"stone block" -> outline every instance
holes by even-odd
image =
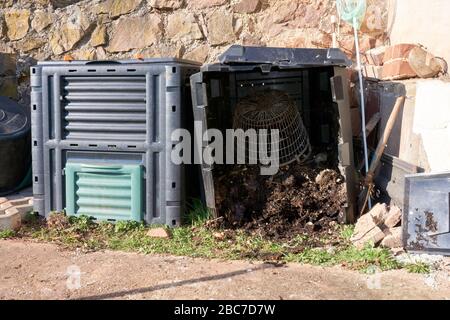
[[[402,217],[402,213],[400,209],[401,208],[395,207],[397,206],[393,206],[389,209],[391,210],[388,212],[384,221],[384,225],[388,228],[393,228],[397,226],[401,221]]]
[[[154,229],[150,229],[147,233],[147,236],[154,238],[166,239],[171,238],[171,234],[167,229],[163,228],[152,228]]]
[[[399,248],[403,247],[402,236],[402,228],[400,227],[395,227],[397,228],[392,228],[390,229],[386,232],[387,234],[381,242],[381,246],[394,249],[395,248]]]
[[[150,14],[142,17],[122,17],[113,24],[113,33],[109,45],[105,48],[109,52],[124,52],[133,49],[142,49],[160,41],[162,38],[162,30],[163,24],[159,14]]]

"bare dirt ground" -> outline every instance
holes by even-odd
[[[450,282],[449,273],[442,271],[429,275],[409,274],[405,271],[393,271],[371,276],[343,269],[338,267],[326,268],[291,264],[280,266],[260,263],[220,261],[167,256],[149,255],[107,251],[103,252],[85,253],[63,250],[54,245],[13,240],[0,240],[0,299],[371,299],[450,299]],[[75,270],[73,265],[80,269],[80,289],[68,289],[67,284],[76,285],[73,276]],[[72,278],[68,277],[67,270],[72,273]]]

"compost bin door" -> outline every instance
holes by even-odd
[[[411,175],[406,177],[405,184],[405,205],[403,215],[403,239],[405,248],[409,251],[414,252],[424,252],[428,253],[450,255],[450,173],[444,174],[436,174],[432,175],[426,174]]]

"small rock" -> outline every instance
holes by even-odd
[[[224,232],[215,232],[213,235],[213,237],[217,240],[222,241],[224,240],[226,236]]]
[[[15,44],[16,49],[21,51],[24,52],[28,52],[35,49],[42,47],[46,42],[45,40],[38,38],[31,38],[27,39],[24,39]]]
[[[263,18],[264,22],[264,28],[274,24],[279,24],[291,21],[295,18],[299,4],[297,1],[275,1],[273,5],[267,12],[265,17]]]
[[[167,27],[166,32],[167,37],[173,41],[188,40],[186,41],[202,39],[203,35],[198,24],[195,19],[194,15],[191,13],[178,12],[173,14],[168,17],[168,23]]]
[[[405,252],[404,248],[402,247],[398,247],[400,248],[392,248],[390,249],[391,251],[394,256],[398,256],[404,254]]]
[[[7,35],[10,40],[18,40],[24,38],[27,33],[29,28],[29,24],[30,12],[29,10],[11,9],[13,10],[8,10],[5,14],[5,20],[7,28]]]
[[[191,0],[187,1],[190,7],[196,9],[201,9],[218,6],[226,4],[230,0]]]
[[[206,61],[209,53],[209,46],[207,45],[200,45],[191,51],[185,54],[184,57],[186,59],[203,63]]]
[[[317,184],[321,184],[325,179],[327,176],[334,173],[334,171],[329,169],[327,169],[320,172],[315,179],[315,181]]]
[[[366,244],[371,243],[375,245],[375,246],[379,244],[385,237],[385,233],[378,226],[374,225],[374,227],[369,231],[361,238],[353,237],[352,240],[353,243],[357,248],[362,249]]]
[[[95,49],[91,48],[86,48],[88,49],[83,49],[73,52],[73,58],[77,60],[95,60],[97,57],[97,53]]]
[[[152,228],[154,229],[150,229],[147,233],[147,237],[148,236],[152,238],[160,238],[167,239],[171,238],[171,234],[167,229],[163,228]]]
[[[94,47],[100,46],[106,44],[107,42],[107,36],[106,27],[103,25],[98,25],[91,35],[90,44]]]
[[[99,46],[100,47],[96,47],[96,55],[98,60],[107,60],[109,57],[106,51],[103,47]]]
[[[82,10],[78,8],[71,11],[71,15],[67,18],[67,22],[57,29],[51,32],[50,39],[50,45],[54,54],[61,54],[70,50],[82,39],[86,32],[91,26],[91,22],[86,14],[81,11]]]
[[[375,205],[369,213],[372,217],[372,218],[375,223],[375,224],[380,225],[384,224],[385,220],[386,217],[388,212],[386,204],[381,204],[379,203]]]
[[[225,11],[218,10],[210,15],[207,23],[208,31],[208,36],[209,40],[212,45],[219,45],[228,43],[234,41],[235,39],[233,24],[233,16]]]
[[[150,6],[159,9],[177,9],[181,7],[183,3],[183,0],[149,0],[149,2]]]
[[[237,13],[245,13],[250,14],[248,13],[253,13],[259,10],[260,6],[261,5],[260,0],[241,0],[240,2],[233,7],[233,11]]]
[[[150,14],[142,17],[120,17],[113,25],[114,31],[110,41],[109,46],[105,49],[109,52],[121,52],[128,51],[132,49],[142,49],[160,41],[162,37],[162,22],[161,17],[157,14]]]
[[[364,247],[367,243],[371,242],[375,245],[379,244],[386,236],[382,229],[378,226],[383,223],[383,218],[386,211],[386,206],[383,204],[377,204],[370,212],[360,217],[356,223],[354,235],[351,239],[354,245],[360,248]]]
[[[109,14],[110,17],[113,18],[129,13],[136,9],[143,0],[107,0],[107,1],[97,6],[96,11],[98,14],[103,13]]]
[[[178,43],[174,45],[170,45],[164,44],[154,45],[141,51],[142,56],[145,57],[172,57],[179,58],[181,57],[184,50],[184,46],[182,44]]]
[[[359,218],[355,226],[354,234],[352,240],[353,238],[357,239],[361,238],[376,226],[370,214],[365,214]]]
[[[314,232],[315,227],[314,223],[310,222],[308,222],[307,224],[306,222],[305,228],[310,232]]]
[[[402,228],[400,227],[396,227],[398,228],[393,228],[388,230],[386,237],[382,240],[381,245],[382,246],[386,248],[399,248],[403,246],[402,239]]]
[[[335,254],[337,250],[336,247],[331,246],[326,249],[326,250],[328,254],[333,254],[333,255]]]
[[[253,32],[243,32],[241,35],[242,43],[243,45],[248,46],[264,46],[264,43],[258,35]]]
[[[384,222],[385,226],[389,228],[393,228],[397,226],[401,221],[402,215],[401,209],[395,206],[392,206],[387,214],[385,219]]]
[[[42,31],[43,30],[51,24],[52,24],[53,20],[53,14],[47,12],[43,10],[39,10],[35,12],[34,13],[34,17],[31,23],[32,28],[38,32]]]

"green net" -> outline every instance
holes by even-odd
[[[366,10],[366,0],[337,0],[337,9],[339,14],[342,19],[352,24],[355,28],[359,29],[363,22],[365,16]]]

